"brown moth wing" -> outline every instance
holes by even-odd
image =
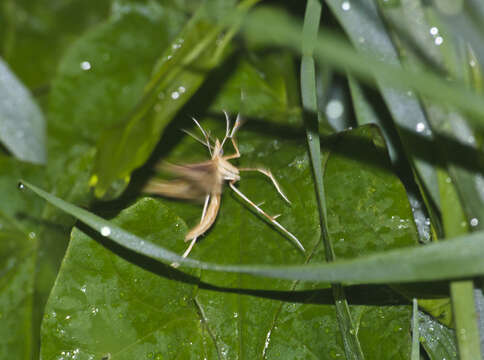
[[[222,180],[218,171],[216,162],[212,160],[203,162],[190,164],[176,164],[164,163],[162,167],[164,171],[170,172],[180,178],[190,183],[195,187],[201,189],[205,195],[215,193],[221,193]]]
[[[206,195],[202,189],[196,186],[192,183],[182,179],[172,180],[168,181],[157,179],[151,179],[143,189],[144,192],[157,195],[174,198],[187,200],[191,200],[202,201]]]

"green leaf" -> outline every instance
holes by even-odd
[[[425,313],[419,312],[419,325],[420,341],[431,360],[437,360],[446,359],[455,360],[459,358],[456,345],[455,334],[452,330],[441,324]]]
[[[449,103],[465,111],[478,115],[484,114],[481,96],[472,91],[467,90],[462,83],[454,82],[450,85],[448,81],[442,79],[437,75],[429,71],[424,72],[411,70],[404,70],[399,66],[385,62],[367,54],[362,54],[354,50],[337,34],[327,31],[321,31],[315,46],[315,54],[317,59],[330,65],[341,71],[349,70],[363,80],[373,83],[375,74],[374,70],[378,68],[377,78],[399,89],[404,88],[412,88],[421,95],[443,103]],[[301,35],[301,28],[300,23],[280,10],[266,8],[255,11],[248,16],[244,29],[244,33],[250,40],[257,41],[259,45],[286,46],[300,53]],[[475,123],[479,124],[480,120],[474,118]]]
[[[0,140],[11,153],[20,160],[43,164],[46,160],[45,121],[42,112],[31,96],[29,92],[10,70],[5,62],[0,57]]]
[[[57,280],[46,308],[42,330],[42,344],[41,354],[43,358],[71,357],[99,359],[104,357],[122,359],[153,359],[170,358],[197,354],[212,358],[216,356],[211,340],[194,304],[193,293],[198,280],[166,266],[135,257],[121,249],[110,248],[109,244],[101,244],[91,239],[86,231],[75,229]],[[115,222],[139,235],[156,243],[172,246],[180,252],[183,245],[183,233],[187,230],[184,222],[159,203],[151,199],[144,199],[121,213]]]
[[[40,325],[35,319],[38,309],[35,297],[35,283],[38,275],[35,270],[38,255],[39,237],[39,218],[43,204],[33,197],[16,190],[19,176],[28,178],[32,181],[43,183],[42,167],[27,163],[23,163],[9,157],[0,156],[0,221],[0,319],[2,323],[0,330],[0,358],[27,359],[35,358]]]
[[[394,124],[391,128],[387,125],[384,133],[390,149],[391,160],[395,163],[401,162],[402,156],[401,150],[397,151],[400,140],[409,161],[417,172],[417,176],[428,193],[432,202],[438,206],[440,198],[438,192],[437,177],[433,163],[420,157],[416,152],[415,139],[424,139],[431,140],[433,135],[425,113],[419,101],[413,92],[411,87],[402,87],[397,90],[384,79],[379,77],[379,69],[374,67],[374,73],[379,90],[392,116]],[[392,64],[396,67],[400,67],[399,55],[381,18],[373,1],[366,0],[355,3],[349,11],[345,11],[341,6],[340,1],[330,0],[329,4],[333,12],[345,30],[352,43],[361,54],[369,54],[384,59],[387,64]],[[391,138],[389,132],[396,129],[399,136],[399,141]],[[431,148],[426,151],[431,152]]]
[[[31,237],[16,224],[2,213],[0,213],[0,287],[1,291],[0,300],[0,318],[2,322],[0,329],[0,357],[14,359],[31,359],[37,338],[34,334],[39,330],[33,326],[32,317],[33,313],[35,268],[37,244],[34,232]]]
[[[65,150],[84,152],[84,146],[94,146],[103,130],[120,123],[138,101],[149,78],[151,70],[156,60],[180,28],[185,18],[181,13],[158,5],[154,1],[145,5],[127,4],[113,13],[109,20],[86,33],[68,49],[61,61],[58,72],[54,80],[49,98],[49,130],[50,152],[55,156],[65,156]]]
[[[132,171],[144,164],[157,144],[164,129],[177,112],[191,97],[201,85],[205,79],[209,71],[219,64],[233,35],[233,30],[223,34],[222,27],[214,24],[206,14],[207,9],[202,6],[160,58],[151,78],[145,89],[143,96],[124,122],[103,132],[98,144],[99,150],[91,184],[95,187],[95,192],[98,197],[104,197],[107,191],[111,189],[110,197],[118,195],[129,181]]]
[[[144,240],[101,218],[88,211],[64,201],[25,181],[22,184],[52,204],[82,221],[99,232],[109,233],[108,237],[121,246],[148,257],[159,261],[168,263],[177,262],[185,266],[229,273],[232,272],[248,274],[260,277],[265,277],[320,282],[336,282],[340,281],[356,283],[376,283],[426,281],[457,278],[484,274],[484,266],[479,260],[483,254],[481,249],[484,244],[481,232],[450,239],[445,242],[433,244],[424,247],[410,248],[382,252],[352,260],[342,260],[330,264],[278,266],[252,265],[248,266],[236,265],[224,265],[199,261],[188,258],[183,258],[164,248]],[[442,268],[442,262],[449,263],[448,267]],[[465,248],[460,241],[466,241]],[[391,272],[386,271],[391,268]]]
[[[203,354],[208,358],[219,356],[223,358],[252,358],[264,354],[268,358],[281,358],[281,354],[314,353],[326,360],[343,353],[334,307],[328,304],[328,293],[319,286],[296,284],[280,280],[262,279],[204,271],[190,278],[169,267],[150,261],[115,245],[84,228],[82,232],[74,231],[69,249],[49,301],[43,328],[43,358],[71,354],[102,356],[108,354],[126,359],[150,356],[171,357],[172,351]],[[282,210],[281,222],[297,234],[309,250],[319,242],[318,219],[306,151],[300,146],[302,139],[283,140],[252,130],[249,122],[240,134],[241,166],[249,166],[261,163],[270,156],[271,168],[293,203],[289,209],[278,196],[270,182],[258,176],[245,174],[240,183],[240,190],[255,201],[266,199],[264,207],[271,213]],[[217,222],[193,249],[192,257],[220,263],[300,263],[305,260],[295,248],[226,189]],[[191,205],[178,202],[143,199],[120,214],[116,221],[102,225],[108,226],[112,234],[120,234],[116,224],[143,238],[144,243],[159,244],[181,254],[185,246],[182,240],[187,228],[184,221],[174,215],[170,208],[185,216],[187,223],[198,221],[200,206],[192,218]],[[383,307],[375,306],[352,306],[351,310],[365,353],[370,358],[381,358],[387,355],[397,359],[407,359],[410,347],[410,308],[406,306]],[[328,192],[334,203],[354,198],[358,182],[343,182],[348,159],[334,155],[327,166],[335,169],[332,181],[338,190]],[[383,194],[405,198],[395,177],[381,169],[373,181],[385,185]],[[173,150],[172,159],[183,158],[201,145],[188,138]],[[359,149],[371,151],[372,141],[364,139],[374,133],[367,129],[368,133],[355,133],[370,145]],[[353,176],[370,177],[373,167],[364,165],[365,169],[357,171]],[[341,256],[354,257],[353,247],[339,246]],[[216,132],[223,131],[223,123],[209,125],[203,121],[202,125]],[[318,249],[310,260],[315,263],[323,260],[322,249]],[[415,239],[415,229],[409,226],[399,231],[414,235],[406,239]],[[330,224],[339,236],[340,222],[334,219]],[[356,187],[343,194],[341,188]],[[289,224],[304,224],[296,230]],[[406,217],[412,217],[407,203]],[[384,246],[392,247],[383,236]],[[365,294],[356,301],[365,302]],[[363,189],[368,189],[368,183],[362,182]],[[365,238],[355,240],[365,244]],[[369,212],[375,215],[374,209],[368,208]],[[308,344],[305,350],[300,343]]]

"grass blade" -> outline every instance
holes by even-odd
[[[330,262],[334,261],[334,253],[328,233],[326,221],[326,203],[324,191],[323,174],[319,133],[318,125],[320,121],[320,115],[318,111],[316,88],[315,69],[315,63],[312,55],[314,43],[317,37],[321,14],[321,5],[319,0],[307,0],[303,31],[301,74],[301,90],[303,107],[306,112],[305,116],[307,140],[310,154],[318,201],[321,232],[321,237],[325,248],[326,260]],[[346,357],[349,359],[365,359],[355,330],[342,284],[334,283],[332,287],[339,326],[343,340]]]
[[[184,258],[174,253],[126,231],[106,220],[86,210],[69,203],[27,182],[20,182],[19,187],[29,189],[55,206],[71,215],[121,246],[137,253],[164,263],[178,262],[184,266],[222,272],[242,273],[263,277],[314,282],[338,282],[371,284],[442,280],[476,276],[484,274],[484,230],[475,233],[450,239],[444,242],[430,244],[423,247],[407,248],[377,253],[351,260],[343,260],[330,263],[286,266],[250,265],[223,265]],[[462,246],[463,240],[467,246]]]

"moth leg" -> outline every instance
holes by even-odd
[[[205,199],[204,206],[202,212],[200,223],[202,223],[206,215],[206,213],[210,198],[210,195],[207,195]],[[188,256],[195,244],[197,239],[196,235],[191,241],[188,247],[183,254],[182,257],[185,258]],[[172,267],[177,268],[180,264],[175,262],[171,264]]]
[[[235,181],[230,181],[229,185],[234,192],[250,205],[255,208],[258,212],[268,219],[272,224],[286,234],[297,247],[305,254],[305,249],[298,239],[278,222],[276,221],[275,217],[272,217],[265,212],[258,206],[243,194],[240,190],[235,187]]]
[[[284,193],[283,192],[279,184],[273,175],[270,170],[265,169],[261,168],[239,168],[239,171],[256,171],[261,173],[265,175],[270,179],[280,195],[286,202],[291,203]]]

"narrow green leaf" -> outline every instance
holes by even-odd
[[[419,329],[418,305],[418,300],[414,298],[412,303],[413,305],[412,328],[412,351],[411,360],[420,360],[420,345],[419,336],[420,338]]]
[[[29,92],[10,70],[5,62],[0,57],[0,140],[11,153],[20,160],[41,164],[46,163],[45,119],[42,112],[31,96]]]
[[[128,232],[108,221],[88,211],[66,202],[27,182],[23,182],[24,185],[55,206],[60,208],[114,241],[123,247],[145,256],[166,263],[177,262],[185,266],[223,272],[232,272],[250,274],[256,276],[317,282],[385,283],[396,282],[426,281],[448,279],[484,274],[484,264],[480,260],[484,254],[484,232],[477,232],[472,234],[451,239],[447,241],[420,247],[395,250],[374,254],[351,260],[343,260],[325,264],[296,265],[288,266],[272,266],[256,265],[244,266],[215,264],[184,258],[162,247]],[[461,241],[465,241],[466,246],[463,248]],[[442,267],[443,262],[448,266]]]
[[[321,232],[321,239],[324,245],[326,258],[328,262],[334,261],[334,251],[328,233],[326,221],[326,200],[324,191],[323,174],[319,133],[320,116],[318,112],[318,108],[316,91],[315,66],[313,55],[313,47],[318,33],[321,14],[321,5],[319,0],[308,0],[307,2],[303,30],[302,55],[301,66],[301,93],[303,108],[307,111],[306,118],[306,133],[317,194]],[[349,359],[364,359],[364,357],[351,316],[344,290],[341,284],[332,284],[333,293],[339,326],[343,340],[346,357]]]

